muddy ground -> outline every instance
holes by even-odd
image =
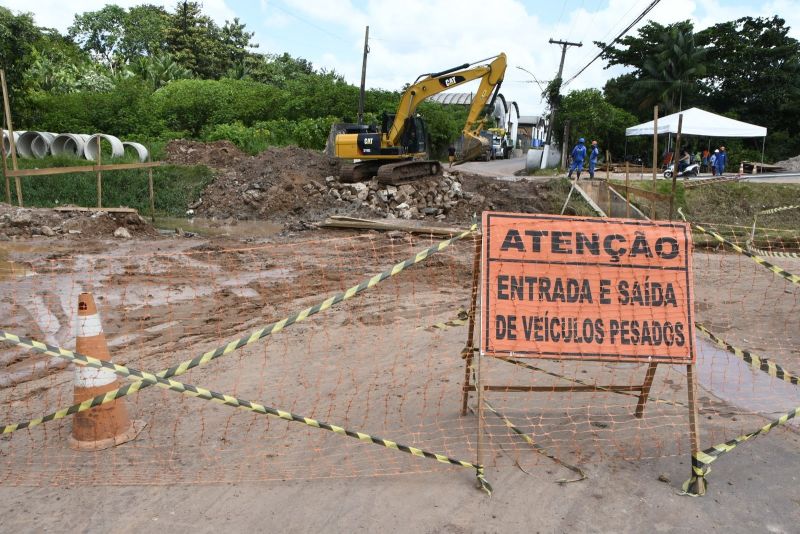
[[[680,368],[660,369],[652,394],[667,403],[651,403],[642,422],[629,417],[635,399],[609,394],[491,394],[490,400],[552,454],[585,469],[590,479],[561,486],[555,480],[574,476],[507,431],[501,420],[486,418],[489,438],[483,458],[496,494],[490,499],[472,487],[474,473],[292,423],[282,422],[150,388],[126,400],[133,417],[148,423],[137,441],[89,457],[68,450],[69,420],[54,421],[0,441],[0,510],[5,528],[17,531],[74,530],[132,532],[157,525],[174,531],[272,529],[297,532],[323,528],[362,530],[378,528],[422,532],[587,531],[762,530],[791,533],[800,518],[800,496],[795,469],[798,435],[784,428],[740,447],[714,464],[708,496],[699,500],[676,495],[689,470],[685,410],[668,403],[686,400],[685,377]],[[71,348],[75,301],[80,290],[94,292],[115,361],[155,372],[242,335],[354,284],[432,243],[428,239],[372,233],[332,233],[315,230],[295,235],[278,235],[245,243],[227,238],[150,237],[86,239],[79,235],[22,239],[2,245],[13,266],[2,277],[2,328]],[[475,417],[459,415],[465,328],[433,329],[429,325],[452,318],[468,304],[472,244],[461,243],[336,308],[189,373],[179,379],[458,458],[475,459]],[[739,255],[696,252],[696,317],[715,331],[794,370],[800,368],[800,291]],[[796,388],[741,367],[734,358],[705,346],[701,352],[701,442],[705,447],[761,426],[778,412],[800,404]],[[68,368],[0,390],[0,420],[10,423],[70,404],[72,371]],[[544,368],[573,379],[636,383],[645,374],[642,365],[534,362]],[[569,384],[495,361],[486,371],[496,383]],[[0,365],[5,373],[25,368],[27,354],[7,348],[0,351]],[[785,269],[800,271],[799,260],[780,260]]]

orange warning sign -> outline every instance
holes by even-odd
[[[661,222],[483,212],[481,351],[492,355],[539,358],[686,363],[694,361],[693,295],[691,257],[691,233],[688,223]]]

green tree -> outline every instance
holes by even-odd
[[[571,92],[562,99],[553,134],[559,144],[562,140],[565,120],[570,120],[571,138],[584,137],[588,140],[597,140],[603,150],[609,149],[613,152],[622,152],[625,141],[625,128],[635,123],[636,119],[633,115],[608,103],[598,89],[588,89]]]
[[[11,100],[14,101],[25,94],[27,90],[25,75],[33,60],[31,53],[34,45],[42,35],[41,31],[34,23],[32,14],[24,13],[16,15],[4,7],[0,7],[0,64],[5,71],[6,78]]]
[[[233,67],[244,60],[249,50],[257,46],[251,42],[254,33],[245,32],[245,26],[236,19],[232,22],[226,22],[221,30],[211,18],[203,14],[199,3],[184,1],[178,3],[175,12],[169,16],[169,23],[165,31],[167,50],[179,64],[190,70],[200,78],[213,79],[221,78]]]
[[[129,8],[125,21],[124,34],[119,45],[119,52],[124,62],[131,62],[142,56],[152,56],[162,53],[165,45],[165,31],[169,20],[169,16],[165,9],[159,6],[145,4]]]
[[[72,38],[86,51],[99,61],[114,70],[118,67],[120,62],[117,52],[124,35],[127,13],[123,8],[113,4],[108,5],[97,11],[93,11],[75,15],[74,21],[68,30],[68,35]]]
[[[131,63],[131,72],[149,83],[153,90],[158,89],[170,82],[174,80],[192,78],[192,72],[178,64],[170,54],[166,53],[147,56],[141,56]]]
[[[789,36],[789,28],[781,17],[776,16],[771,18],[759,18],[745,17],[732,21],[718,24],[698,33],[697,38],[699,42],[718,52],[709,66],[706,88],[711,106],[716,111],[728,114],[745,121],[766,126],[770,134],[786,133],[780,137],[789,141],[778,144],[767,140],[767,146],[777,158],[797,155],[800,151],[800,56],[800,41]]]

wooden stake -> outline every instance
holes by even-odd
[[[658,155],[658,108],[657,104],[654,108],[654,120],[653,149],[653,159],[652,157],[653,165],[652,172],[653,188],[653,192],[657,192],[657,187],[656,183],[657,179]],[[651,219],[655,221],[657,216],[656,207],[656,200],[653,199],[651,207]]]
[[[153,174],[152,166],[148,170],[148,184],[149,198],[150,208],[151,222],[155,222],[154,196]],[[150,161],[150,156],[148,150],[148,164]]]
[[[468,326],[468,332],[466,345],[462,354],[465,360],[465,376],[462,400],[462,416],[466,416],[471,380],[470,371],[471,371],[474,353],[474,334],[476,321],[477,303],[479,288],[480,263],[482,246],[482,237],[476,234],[474,244],[473,278],[470,307],[468,317],[469,321]]]
[[[6,203],[11,204],[10,178],[7,173],[7,163],[6,159],[7,155],[5,149],[5,144],[3,141],[0,145],[0,158],[2,158],[2,168],[5,184],[6,199]],[[3,119],[3,124],[5,122]]]
[[[642,386],[635,413],[636,418],[642,418],[645,405],[648,399],[657,368],[657,363],[650,363],[648,366],[644,382]]]
[[[688,395],[689,413],[690,435],[692,458],[700,450],[699,443],[698,409],[696,401],[697,387],[693,364],[687,364],[687,377]],[[703,478],[698,477],[697,481],[697,485],[694,489],[696,493],[701,495],[705,493],[705,482]],[[691,475],[694,476],[693,470]]]
[[[102,207],[102,172],[98,170],[97,175],[97,207],[100,208]],[[102,165],[102,151],[101,138],[99,135],[96,137],[97,143],[97,161],[98,165]]]
[[[672,160],[673,173],[672,180],[672,185],[669,209],[669,220],[673,220],[673,213],[675,201],[675,196],[677,176],[679,167],[678,164],[682,126],[682,114],[679,114],[678,126],[676,140],[675,148]]]
[[[610,151],[606,150],[606,160],[607,174],[606,178],[608,182],[610,179],[610,170],[611,166]]]
[[[630,162],[626,161],[625,168],[625,174],[626,196],[626,217],[630,219],[630,209],[629,186],[629,163]]]
[[[0,84],[2,87],[5,121],[7,126],[8,133],[11,152],[12,163],[12,167],[14,171],[18,170],[17,154],[16,149],[16,144],[13,133],[14,133],[13,125],[12,121],[7,87],[4,70],[0,69]],[[19,177],[15,177],[15,183],[19,206],[23,206],[22,189],[20,179]]]

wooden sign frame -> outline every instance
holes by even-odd
[[[483,395],[488,391],[509,393],[530,392],[605,392],[609,393],[638,394],[633,416],[639,419],[643,417],[646,406],[659,364],[686,366],[690,444],[692,457],[699,451],[699,419],[697,401],[697,382],[694,353],[695,348],[693,327],[690,331],[692,359],[686,362],[649,361],[641,384],[634,385],[628,384],[587,385],[574,383],[564,386],[535,386],[523,384],[509,385],[490,384],[486,379],[483,362],[483,356],[504,361],[513,354],[486,353],[476,346],[475,339],[479,295],[481,291],[481,271],[484,248],[483,243],[483,234],[478,234],[475,238],[471,299],[468,315],[468,329],[466,345],[462,352],[462,357],[465,361],[464,381],[462,388],[462,402],[461,415],[466,416],[470,393],[476,391],[478,406],[477,462],[481,464],[483,460],[484,436]],[[606,359],[585,358],[579,361],[602,361],[608,365],[615,363]],[[698,477],[694,490],[701,493],[704,481]],[[548,356],[540,359],[561,360],[561,358]],[[692,254],[689,249],[685,254]]]

